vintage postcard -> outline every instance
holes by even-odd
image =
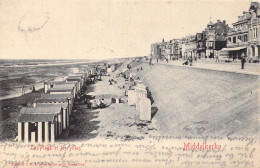
[[[46,168],[50,167],[75,168],[92,168],[99,167],[103,168],[125,167],[156,168],[160,167],[193,168],[209,167],[214,168],[260,168],[259,142],[260,102],[259,80],[260,72],[260,0],[91,0],[0,0],[0,168]]]

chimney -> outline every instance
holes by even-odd
[[[226,20],[223,20],[223,24],[226,25]]]

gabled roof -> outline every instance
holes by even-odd
[[[52,85],[56,85],[69,84],[76,84],[76,81],[68,81],[70,82],[64,81],[50,81],[45,83],[48,83],[46,84]]]
[[[68,103],[37,103],[36,105],[36,109],[38,107],[50,107],[48,108],[57,107],[63,107],[61,108],[66,109],[68,107]]]
[[[73,88],[60,88],[56,87],[58,88],[52,88],[48,89],[47,93],[48,91],[48,93],[53,92],[72,92]]]
[[[61,103],[68,102],[68,98],[64,97],[60,97],[62,98],[38,98],[34,99],[34,101],[32,102],[37,103]]]
[[[51,107],[25,107],[21,108],[21,109],[20,113],[23,114],[59,114],[61,111],[61,106],[57,106],[53,107],[49,106]]]
[[[81,77],[79,76],[69,76],[68,78],[67,76],[67,81],[68,79],[73,80],[81,80]]]
[[[61,84],[57,84],[53,86],[53,89],[71,89],[75,87],[75,84],[73,83],[65,83]]]
[[[61,84],[66,82],[64,81],[49,81],[45,83],[51,85],[57,84]]]
[[[69,78],[70,76],[73,77],[84,77],[84,74],[82,73],[77,73],[73,74],[69,74]]]
[[[69,98],[72,98],[72,95],[70,94],[41,94],[41,97],[40,98],[50,99],[54,99],[67,98],[65,99]]]
[[[19,118],[18,122],[54,122],[55,116],[55,114],[21,114]]]

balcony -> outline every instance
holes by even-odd
[[[248,46],[248,42],[241,42],[237,43],[227,43],[227,47],[237,47]]]

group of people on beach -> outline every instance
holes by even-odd
[[[193,60],[193,59],[194,58],[190,57],[181,65],[188,65],[190,62],[190,66],[192,66]]]
[[[97,108],[102,108],[106,107],[106,105],[104,101],[104,99],[95,99],[91,101],[87,100],[87,104],[88,108],[92,108],[90,109]]]

